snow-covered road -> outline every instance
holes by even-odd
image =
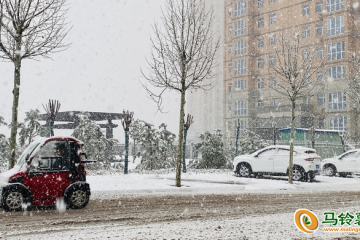
[[[319,229],[312,235],[306,235],[298,230],[294,224],[294,211],[300,208],[306,208],[313,211],[321,218],[324,211],[349,212],[360,212],[359,178],[344,178],[319,176],[316,183],[307,183],[297,182],[291,186],[284,180],[245,178],[238,178],[230,172],[190,173],[183,174],[183,188],[174,188],[174,173],[162,174],[133,174],[125,175],[121,174],[97,176],[87,176],[93,193],[89,204],[85,209],[61,211],[54,209],[30,209],[23,213],[1,213],[0,228],[0,236],[6,239],[129,239],[289,239],[309,237],[316,239],[330,239],[347,236],[357,238],[360,234],[352,233],[341,234],[335,233],[324,233],[323,229]]]

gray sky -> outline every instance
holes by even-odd
[[[168,125],[170,130],[176,134],[178,133],[179,97],[176,92],[169,93],[164,101],[165,110],[170,111],[166,114],[158,113],[156,104],[148,98],[140,83],[141,77],[140,68],[147,71],[145,57],[150,55],[150,36],[153,32],[151,25],[160,18],[163,0],[138,0],[134,1],[116,0],[76,0],[70,1],[70,9],[67,20],[73,27],[65,41],[73,43],[71,48],[63,52],[52,54],[53,60],[40,58],[36,61],[30,60],[24,60],[22,64],[19,109],[19,121],[23,121],[26,111],[38,108],[43,114],[44,111],[41,104],[47,103],[49,99],[55,99],[61,102],[61,111],[69,111],[73,110],[86,111],[122,112],[123,109],[134,111],[134,117],[152,123],[157,126],[164,122]],[[14,65],[10,62],[0,61],[0,114],[8,124],[11,120],[13,77]],[[125,142],[122,138],[123,129],[120,125],[114,132],[115,138],[120,137],[120,141]],[[0,132],[7,132],[7,129],[1,128]]]

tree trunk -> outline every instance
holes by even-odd
[[[289,177],[288,181],[291,185],[293,182],[293,158],[294,140],[295,116],[295,100],[291,100],[292,105],[291,120],[291,126],[290,143],[290,150],[289,167]]]
[[[16,142],[17,131],[18,123],[18,113],[19,97],[20,81],[21,59],[21,41],[18,41],[16,45],[17,52],[15,57],[14,64],[15,65],[14,78],[13,100],[12,113],[11,129],[10,142],[10,150],[9,169],[10,169],[14,167],[16,158],[15,152],[17,143]]]
[[[183,86],[181,94],[180,114],[179,132],[178,147],[178,153],[176,165],[176,187],[181,187],[181,178],[182,152],[183,138],[184,122],[185,112],[184,114],[185,98],[185,87]]]

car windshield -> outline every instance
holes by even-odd
[[[17,165],[21,165],[20,166],[24,164],[26,159],[26,157],[29,153],[29,156],[33,151],[39,144],[39,142],[34,142],[32,143],[25,149],[23,153],[20,157],[17,162]]]

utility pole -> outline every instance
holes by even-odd
[[[50,137],[54,136],[53,125],[54,127],[54,122],[55,120],[61,105],[59,101],[55,100],[49,100],[49,102],[46,106],[42,105],[47,114],[48,118],[47,120],[47,124],[49,128],[49,137]]]
[[[125,132],[125,161],[124,174],[128,174],[128,159],[129,141],[129,127],[132,121],[134,112],[131,112],[123,110],[123,114],[122,125]]]
[[[186,151],[186,140],[187,132],[193,122],[193,116],[192,116],[189,114],[188,113],[186,123],[184,125],[184,131],[183,150],[182,148],[183,152],[182,155],[183,169],[183,173],[186,173],[187,170],[186,169],[185,153]]]
[[[311,127],[310,130],[311,145],[314,150],[315,148],[315,136],[316,132],[315,131],[315,127]]]
[[[277,123],[276,122],[272,122],[272,126],[273,130],[272,128],[273,132],[273,145],[276,145],[276,131]]]

